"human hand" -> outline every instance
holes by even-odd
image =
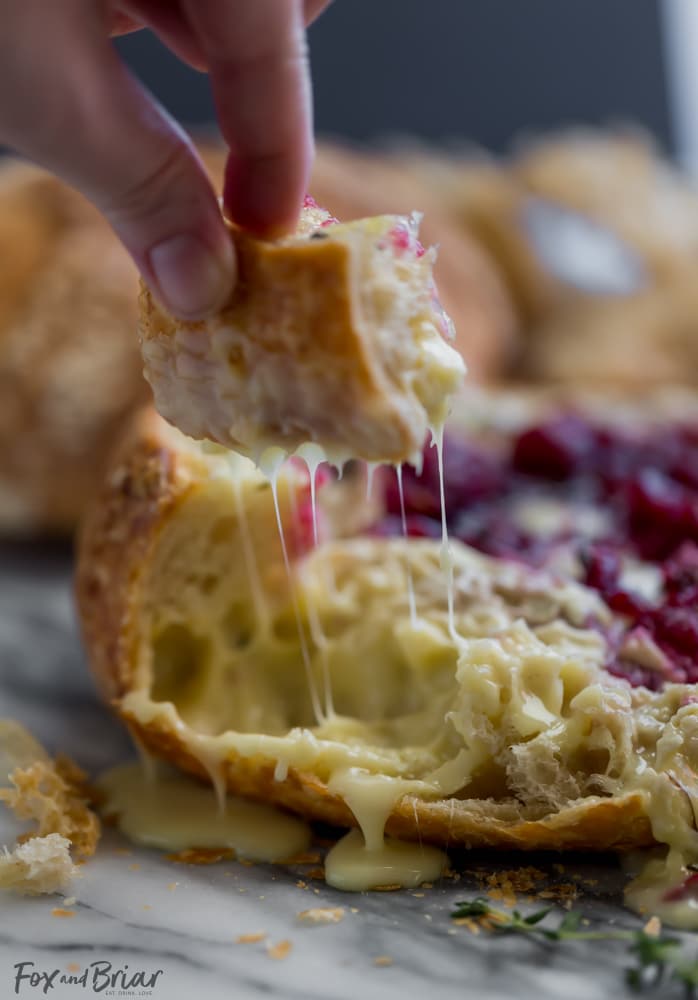
[[[234,251],[209,180],[190,140],[121,62],[110,41],[112,35],[149,27],[185,62],[209,73],[221,132],[231,151],[225,172],[224,203],[228,217],[261,236],[293,228],[307,183],[312,153],[312,114],[304,28],[330,0],[41,0],[0,0],[0,82],[4,97],[0,105],[0,141],[52,171],[84,193],[101,210],[132,255],[143,276],[169,310],[185,319],[199,318],[223,305],[235,279]]]

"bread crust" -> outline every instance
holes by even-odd
[[[170,429],[150,410],[138,416],[116,457],[100,497],[84,525],[80,540],[76,585],[77,601],[87,655],[103,692],[145,748],[203,780],[211,780],[201,762],[192,755],[175,729],[160,716],[145,726],[133,717],[121,701],[133,684],[135,656],[139,641],[139,610],[143,597],[143,582],[162,531],[190,490],[197,488],[196,458],[178,449]],[[653,843],[643,793],[633,792],[613,798],[587,798],[546,817],[527,819],[519,806],[488,801],[451,799],[433,802],[407,796],[398,802],[388,820],[387,831],[397,836],[450,846],[564,850],[624,850]],[[261,755],[246,758],[232,751],[225,760],[223,777],[230,792],[273,803],[313,819],[344,826],[355,825],[355,819],[344,801],[314,774],[290,767],[285,781],[274,778],[276,761]]]

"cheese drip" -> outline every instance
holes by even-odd
[[[334,709],[327,651],[327,641],[314,605],[311,602],[308,606],[308,621],[311,633],[311,637],[320,652],[323,683],[324,705],[324,716],[328,718],[334,714]],[[316,483],[318,468],[327,459],[324,451],[318,444],[308,443],[301,446],[296,453],[306,464],[310,481],[311,510],[314,546],[318,546],[319,541]]]
[[[329,790],[341,795],[359,823],[360,830],[351,830],[328,853],[325,864],[325,876],[328,883],[339,890],[360,891],[382,887],[414,888],[425,881],[432,881],[440,877],[447,864],[447,856],[441,851],[432,847],[386,838],[385,827],[388,817],[398,800],[406,794],[425,788],[423,782],[407,781],[380,774],[372,774],[362,769],[343,769],[335,772],[328,784]]]
[[[404,540],[408,538],[403,481],[403,466],[401,464],[396,466],[396,472],[398,485],[401,519],[402,532]],[[416,604],[414,588],[414,581],[411,566],[408,561],[407,568],[407,588],[410,612],[410,619],[414,628],[417,621]]]
[[[276,521],[294,614],[298,631],[299,640],[311,702],[316,721],[319,725],[324,717],[315,680],[313,674],[307,642],[302,622],[299,604],[289,559],[283,524],[278,501],[278,473],[287,455],[281,448],[268,448],[260,458],[259,468],[267,477],[271,485]]]
[[[196,848],[209,849],[231,849],[240,857],[254,861],[271,862],[283,860],[306,849],[310,841],[309,827],[301,820],[289,816],[270,806],[257,804],[233,797],[226,797],[225,809],[221,812],[212,789],[170,769],[163,769],[155,782],[149,781],[138,762],[116,766],[98,778],[97,786],[104,795],[103,815],[116,815],[118,828],[130,839],[145,846],[174,851]]]
[[[432,447],[436,448],[437,454],[442,537],[440,555],[441,567],[446,576],[447,592],[448,620],[449,633],[453,639],[457,641],[457,635],[455,627],[454,602],[454,568],[453,555],[448,536],[445,496],[443,452],[444,434],[444,423],[432,428]]]

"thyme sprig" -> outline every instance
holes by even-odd
[[[571,911],[564,914],[555,925],[545,921],[555,908],[549,907],[525,915],[516,909],[507,911],[492,906],[487,898],[481,896],[466,902],[459,902],[451,915],[454,919],[471,919],[492,933],[526,935],[548,942],[577,941],[617,941],[626,943],[635,964],[626,970],[626,981],[630,987],[638,991],[672,980],[683,985],[689,998],[698,997],[698,957],[690,961],[684,956],[681,939],[658,932],[654,933],[647,927],[636,930],[615,929],[599,930],[584,929],[582,913]]]

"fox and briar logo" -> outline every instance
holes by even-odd
[[[99,960],[89,964],[81,971],[79,966],[75,964],[68,965],[66,972],[60,969],[48,970],[37,969],[35,962],[29,961],[15,964],[14,994],[19,994],[29,990],[37,990],[46,995],[58,985],[74,985],[105,996],[134,997],[151,996],[159,978],[164,975],[164,970],[158,969],[152,972],[144,971],[131,971],[128,965],[115,968],[109,961]]]

